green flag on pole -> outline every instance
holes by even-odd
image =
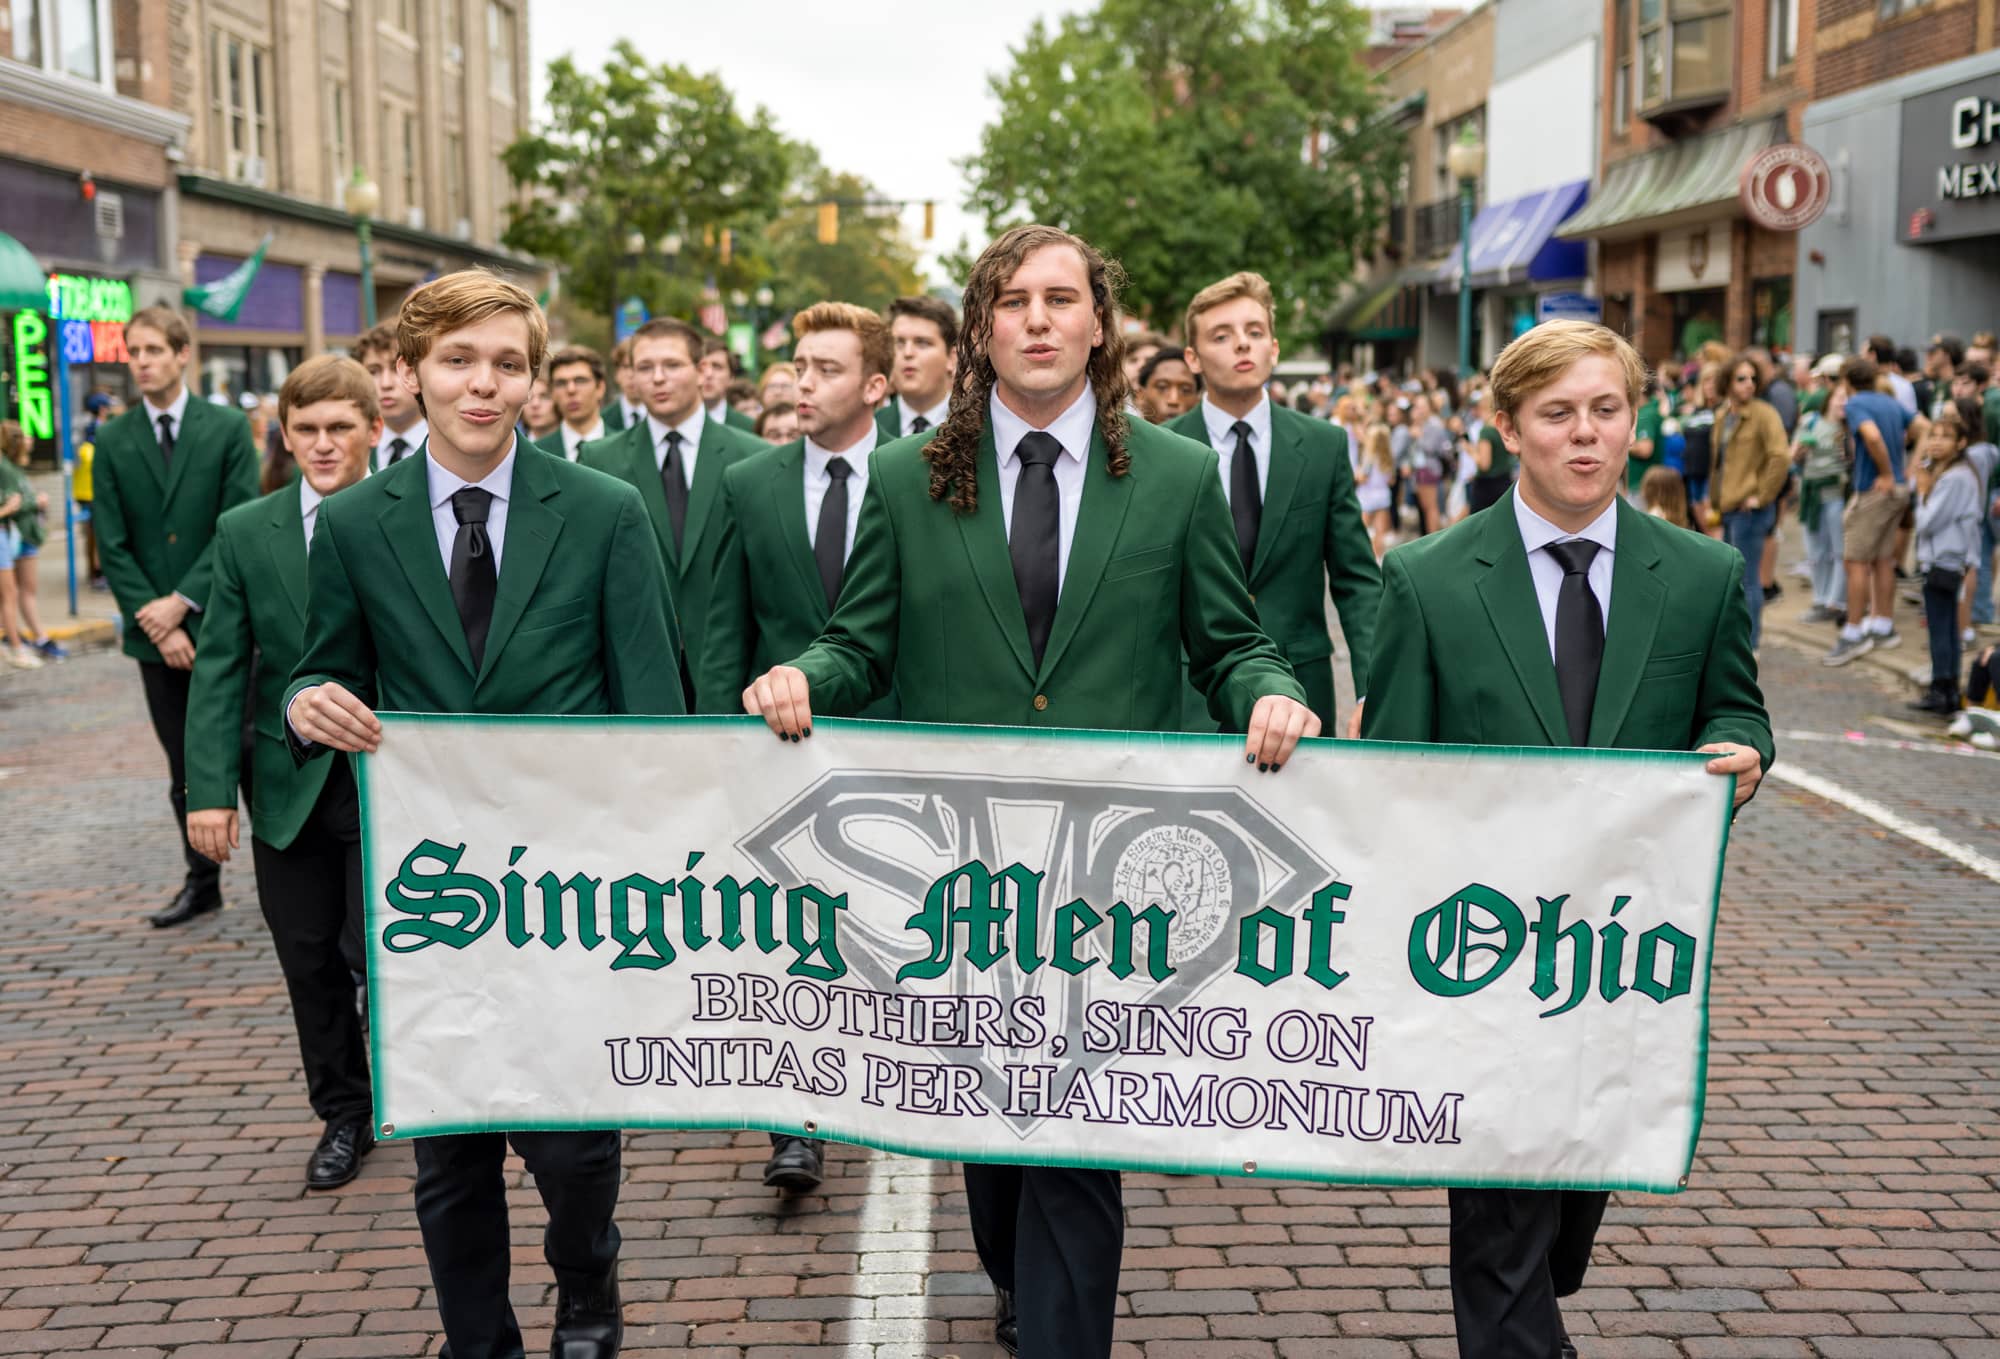
[[[261,266],[272,236],[267,232],[253,254],[238,267],[226,275],[209,283],[185,288],[182,295],[183,303],[207,316],[227,322],[235,322]]]

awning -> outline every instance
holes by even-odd
[[[0,232],[0,311],[48,310],[48,275],[35,256],[11,236]]]
[[[1781,117],[1730,127],[1619,161],[1606,172],[1602,185],[1587,206],[1556,229],[1558,237],[1617,239],[1649,234],[1659,229],[1726,216],[1738,200],[1740,173],[1754,154],[1786,138]]]
[[[1556,228],[1590,195],[1588,181],[1577,181],[1485,206],[1473,221],[1470,243],[1473,288],[1488,288],[1530,281],[1580,279],[1588,273],[1587,247],[1580,243],[1552,239]],[[1455,251],[1438,266],[1431,281],[1457,290],[1461,268],[1461,255]]]

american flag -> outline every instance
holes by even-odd
[[[723,335],[727,329],[728,319],[719,293],[712,281],[704,290],[702,305],[698,313],[698,318],[702,326],[717,336]]]

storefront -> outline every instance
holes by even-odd
[[[2000,84],[2000,51],[1991,51],[1806,106],[1803,139],[1822,153],[1834,168],[1833,202],[1824,216],[1802,233],[1797,310],[1809,331],[1801,338],[1823,352],[1850,352],[1869,335],[1882,334],[1921,351],[1929,336],[1945,331],[1962,337],[2000,324]]]
[[[1556,229],[1589,199],[1589,182],[1579,181],[1546,188],[1482,207],[1473,222],[1470,240],[1471,286],[1474,290],[1474,364],[1488,368],[1500,349],[1536,324],[1538,298],[1549,291],[1571,291],[1583,288],[1590,272],[1587,244],[1555,238]],[[1438,295],[1452,299],[1454,308],[1463,270],[1461,257],[1455,253],[1436,267],[1432,280]]]
[[[1793,345],[1794,278],[1799,252],[1797,229],[1774,226],[1780,217],[1745,199],[1746,174],[1765,154],[1789,145],[1782,116],[1733,125],[1614,162],[1592,201],[1557,229],[1559,238],[1598,242],[1598,278],[1606,323],[1629,335],[1648,361],[1657,364],[1687,358],[1705,342],[1717,341],[1734,349],[1758,343],[1780,351]]]

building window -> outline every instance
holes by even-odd
[[[1891,19],[1920,8],[1928,4],[1930,0],[1879,0],[1879,17],[1883,19]]]
[[[1485,111],[1483,106],[1438,127],[1435,132],[1434,169],[1438,197],[1456,199],[1460,188],[1449,171],[1449,149],[1464,139],[1468,131],[1475,140],[1484,141],[1484,123]]]
[[[350,90],[346,80],[334,79],[327,83],[327,136],[326,153],[330,176],[330,201],[337,205],[344,204],[344,191],[353,171],[351,104]]]
[[[1795,61],[1798,43],[1799,0],[1767,0],[1767,74],[1775,75]]]
[[[0,54],[49,72],[65,74],[97,84],[109,84],[109,66],[104,44],[108,29],[107,0],[5,0],[0,3],[0,23],[5,23],[8,33]]]
[[[1730,88],[1733,16],[1725,0],[1639,0],[1638,58],[1641,84],[1639,108],[1642,112],[1713,102],[1727,97]]]
[[[386,0],[382,8],[383,16],[391,26],[404,33],[413,35],[417,34],[420,19],[418,4],[418,0]]]
[[[406,220],[411,226],[422,227],[424,218],[419,189],[419,157],[417,119],[414,111],[405,109],[399,113],[400,135],[400,165],[402,176],[403,200],[406,211]]]
[[[496,0],[488,0],[487,17],[489,88],[494,96],[511,100],[514,96],[516,43],[515,15],[511,7]]]
[[[259,186],[265,185],[270,141],[268,80],[271,60],[269,51],[225,30],[215,30],[211,39],[212,110],[225,173],[231,179]]]
[[[1614,12],[1613,73],[1612,81],[1613,99],[1612,126],[1615,131],[1624,129],[1630,122],[1633,49],[1632,36],[1632,0],[1616,0]]]
[[[444,137],[445,218],[452,232],[462,238],[470,235],[465,193],[465,160],[463,135],[457,132],[447,132]]]

